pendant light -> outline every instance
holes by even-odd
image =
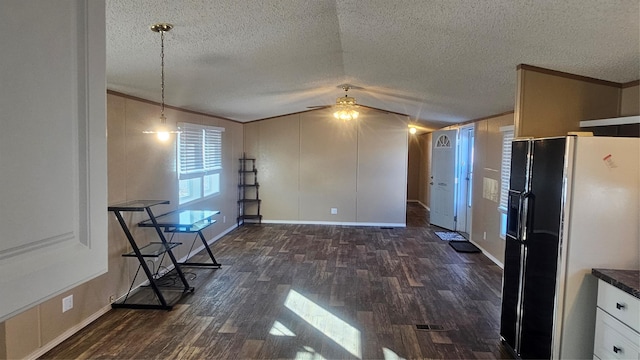
[[[161,106],[160,123],[152,128],[144,131],[145,134],[155,134],[160,141],[166,141],[170,138],[170,134],[175,134],[180,133],[180,129],[172,126],[167,125],[167,120],[164,113],[165,107],[165,97],[164,90],[165,92],[164,69],[164,34],[173,28],[173,24],[163,23],[158,23],[150,27],[151,31],[160,33],[161,37]]]
[[[359,113],[356,109],[357,107],[355,98],[349,97],[347,93],[350,88],[348,85],[343,85],[342,87],[345,91],[345,96],[336,99],[336,105],[335,107],[336,111],[332,114],[336,119],[340,119],[345,121],[354,120],[358,118]]]

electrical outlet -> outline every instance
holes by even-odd
[[[226,223],[226,216],[223,216],[223,223]]]
[[[334,215],[338,214],[338,209],[336,208],[331,208],[330,212],[333,216]]]
[[[68,311],[72,309],[73,307],[73,295],[70,295],[62,299],[62,311],[63,313]]]
[[[483,240],[486,240],[486,232],[487,231],[483,232]]]
[[[115,295],[110,295],[109,298],[109,303],[114,303],[115,301]]]

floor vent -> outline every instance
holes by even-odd
[[[416,328],[417,330],[436,331],[443,331],[444,329],[445,328],[441,325],[427,324],[416,324]]]

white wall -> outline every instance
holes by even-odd
[[[105,74],[105,9],[103,1],[0,1],[0,38],[4,50],[0,70],[0,107],[2,111],[0,145],[0,261],[0,321],[63,291],[106,272],[107,268],[107,213]]]

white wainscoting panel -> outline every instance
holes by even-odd
[[[10,0],[0,2],[0,42],[4,47],[0,72],[0,227],[0,321],[107,271],[106,86],[105,77],[105,5],[103,1],[75,0],[47,1],[24,1]]]

